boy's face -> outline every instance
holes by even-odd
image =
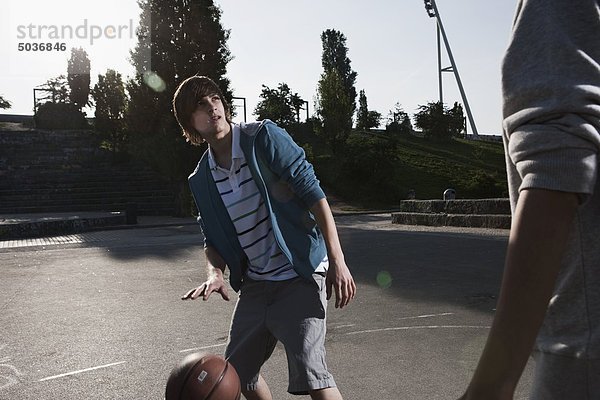
[[[219,95],[215,94],[211,94],[202,98],[197,104],[196,110],[192,113],[191,118],[192,125],[198,132],[209,144],[213,144],[224,138],[229,132],[231,128],[227,121],[224,106]]]

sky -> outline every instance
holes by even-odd
[[[309,103],[309,114],[313,114],[318,81],[323,70],[321,63],[322,46],[320,35],[325,29],[335,29],[345,34],[352,69],[357,72],[356,89],[365,91],[369,108],[387,116],[398,102],[409,115],[414,114],[420,105],[439,100],[435,19],[428,17],[422,0],[308,0],[298,1],[276,0],[215,0],[222,10],[221,24],[230,31],[229,48],[234,58],[228,65],[228,73],[234,96],[246,98],[246,116],[248,121],[255,119],[253,112],[259,99],[262,84],[272,88],[283,82]],[[133,68],[129,61],[129,52],[138,40],[133,32],[139,23],[139,8],[135,0],[53,0],[3,0],[5,12],[0,15],[0,51],[6,56],[0,64],[0,94],[12,103],[12,108],[3,113],[32,115],[33,105],[33,88],[61,74],[66,74],[71,47],[82,47],[91,59],[91,86],[96,83],[98,74],[105,74],[107,69],[115,69],[125,77],[133,75]],[[500,62],[508,42],[516,1],[436,0],[437,5],[479,134],[501,134]],[[443,101],[451,106],[455,101],[463,103],[453,74],[447,71],[443,75]],[[35,51],[25,46],[48,42],[59,45],[58,49]],[[243,120],[242,102],[238,100],[234,102],[237,112],[236,122]],[[444,46],[442,67],[450,66]],[[64,43],[65,51],[59,48]]]

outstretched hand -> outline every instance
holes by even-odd
[[[213,292],[217,292],[221,294],[222,298],[227,301],[231,300],[230,299],[225,282],[222,278],[213,278],[208,280],[198,287],[190,290],[180,299],[185,300],[189,299],[193,300],[201,296],[205,302],[207,300]]]

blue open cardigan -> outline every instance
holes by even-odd
[[[240,146],[244,154],[254,180],[269,210],[275,239],[281,251],[288,259],[297,273],[303,278],[310,279],[314,271],[326,254],[326,247],[321,233],[309,208],[325,196],[314,173],[312,165],[306,161],[304,151],[296,144],[286,131],[269,120],[260,123],[241,124]],[[241,247],[233,224],[218,192],[209,168],[206,151],[188,180],[199,214],[198,220],[202,227],[205,247],[213,246],[225,261],[230,271],[230,284],[235,291],[239,290],[248,262],[245,254]]]

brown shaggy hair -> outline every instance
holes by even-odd
[[[228,103],[224,98],[220,89],[213,80],[205,76],[200,76],[196,75],[186,79],[180,84],[175,93],[173,99],[173,108],[175,116],[182,129],[183,134],[190,143],[199,146],[205,141],[192,125],[191,116],[196,109],[199,101],[206,96],[216,94],[219,96],[224,107],[226,121],[232,123],[231,116],[230,107]]]

